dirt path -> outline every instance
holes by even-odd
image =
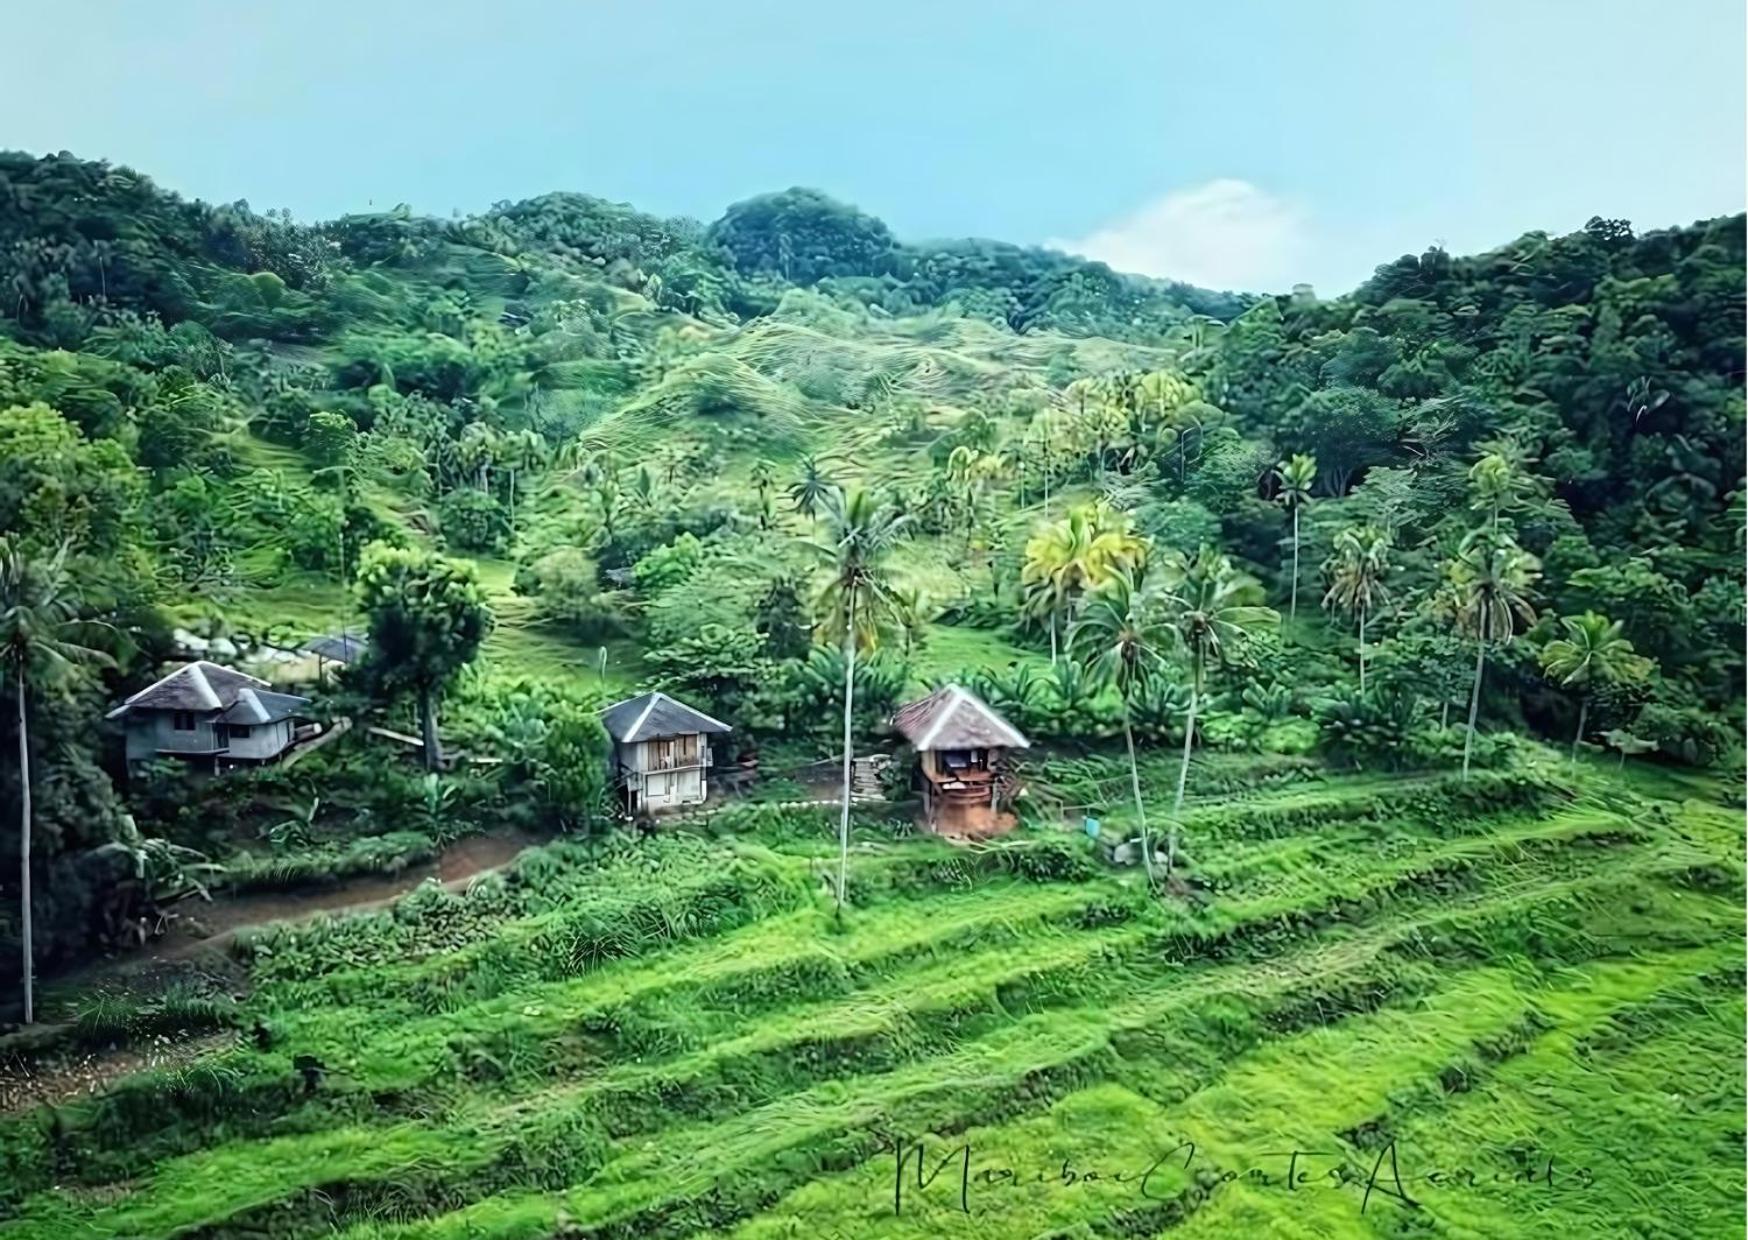
[[[107,993],[139,1001],[182,982],[243,996],[248,978],[226,950],[242,930],[274,923],[297,923],[325,914],[362,913],[385,907],[434,876],[448,890],[461,890],[477,876],[504,868],[528,848],[545,841],[540,837],[511,832],[465,839],[445,848],[436,860],[392,877],[370,878],[299,892],[264,893],[232,897],[190,907],[161,935],[138,950],[110,956],[46,981],[44,1009],[67,1019],[42,1021],[28,1033],[30,1045],[49,1047],[40,1053],[6,1046],[7,1039],[0,1039],[0,1114],[95,1093],[117,1079],[138,1071],[181,1065],[234,1040],[234,1031],[186,1037],[156,1035],[134,1046],[86,1048],[55,1036],[69,1028],[72,1001]]]
[[[131,974],[151,974],[153,965],[226,949],[240,931],[273,923],[297,923],[324,914],[362,912],[384,907],[435,876],[447,889],[458,890],[479,875],[503,868],[529,847],[544,842],[544,838],[516,832],[462,839],[444,849],[436,859],[396,875],[349,880],[332,886],[218,897],[210,902],[189,901],[181,905],[163,933],[136,950],[121,952],[46,980],[45,989],[57,997],[86,990]]]
[[[102,1091],[119,1078],[143,1071],[181,1066],[210,1051],[230,1044],[238,1037],[232,1030],[180,1039],[161,1034],[140,1045],[127,1048],[71,1049],[39,1064],[0,1060],[0,1116],[46,1104],[57,1105]]]
[[[207,904],[192,904],[165,934],[138,951],[121,958],[121,963],[184,958],[208,948],[224,950],[240,931],[274,923],[298,923],[323,914],[364,912],[387,906],[434,876],[446,889],[460,890],[479,875],[504,868],[526,849],[544,841],[542,837],[517,832],[461,839],[443,850],[436,860],[392,876],[352,880],[336,886],[298,891],[259,893],[219,899]]]

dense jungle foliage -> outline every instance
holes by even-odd
[[[336,846],[394,827],[433,795],[577,823],[597,817],[599,780],[558,774],[543,749],[586,754],[600,740],[555,742],[609,692],[661,683],[734,720],[747,741],[825,742],[843,695],[822,543],[840,545],[848,491],[904,517],[863,617],[856,718],[869,739],[907,692],[941,678],[965,679],[1042,739],[1092,746],[1130,726],[1144,746],[1181,740],[1192,693],[1201,745],[1411,766],[1537,733],[1689,765],[1739,762],[1743,682],[1743,219],[1636,235],[1625,221],[1597,219],[1572,236],[1528,235],[1490,254],[1402,256],[1346,297],[1237,296],[1136,278],[1047,251],[982,242],[902,244],[877,220],[808,189],[737,203],[709,227],[558,193],[445,222],[398,210],[322,223],[184,201],[131,170],[69,157],[0,156],[0,511],[12,592],[56,626],[8,646],[8,685],[23,676],[31,725],[41,958],[53,962],[97,933],[105,890],[187,884],[176,849],[220,844],[236,808],[118,790],[115,738],[101,711],[168,655],[173,624],[263,647],[369,623],[369,572],[448,572],[458,558],[481,639],[416,669],[373,659],[324,710],[359,699],[403,712],[452,683],[457,743],[529,751],[489,779],[432,790],[414,773],[342,782],[312,821],[349,823]],[[1126,679],[1069,645],[1070,631],[1112,577],[1167,582],[1174,576],[1286,619],[1209,645],[1186,618],[1195,601],[1137,606],[1178,651]],[[307,805],[331,776],[319,780],[251,792],[268,804]],[[14,910],[17,838],[0,832],[0,889]],[[4,747],[15,753],[18,712],[6,710]]]

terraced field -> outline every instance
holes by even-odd
[[[827,899],[831,816],[733,808],[699,834],[664,836],[593,858],[577,845],[542,849],[459,897],[420,891],[391,912],[260,935],[243,944],[254,985],[237,1042],[175,1072],[131,1078],[89,1103],[9,1118],[0,1128],[0,1236],[737,1236],[1740,1235],[1743,1168],[1742,815],[1706,788],[1596,770],[1573,777],[1553,762],[1532,771],[1455,778],[1307,775],[1201,803],[1186,825],[1205,884],[1192,895],[1150,900],[1132,873],[1108,869],[1079,837],[1034,828],[1000,847],[965,852],[864,821],[853,854],[852,911],[839,923]]]

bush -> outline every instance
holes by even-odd
[[[415,830],[401,830],[333,845],[302,847],[290,852],[234,858],[226,864],[224,886],[234,891],[290,890],[363,876],[392,876],[435,859],[439,850],[430,835]]]
[[[476,691],[463,707],[467,718],[484,718],[483,736],[502,758],[501,780],[512,801],[531,801],[543,823],[568,831],[603,831],[611,821],[607,782],[610,741],[597,715],[597,701],[523,680]]]
[[[495,553],[503,548],[508,539],[509,528],[506,510],[496,498],[482,491],[471,488],[460,488],[447,494],[439,504],[439,523],[444,537],[451,546],[468,551]]]
[[[535,600],[537,618],[542,622],[566,628],[584,642],[600,642],[625,632],[626,617],[617,594],[599,589],[597,564],[579,548],[566,546],[550,551],[516,569],[514,591]]]
[[[1741,752],[1740,726],[1733,727],[1715,712],[1696,706],[1681,706],[1652,701],[1643,708],[1632,726],[1632,732],[1647,740],[1655,741],[1660,751],[1688,765],[1706,766],[1717,762],[1723,755]]]
[[[637,561],[633,569],[633,575],[639,588],[647,594],[653,594],[687,581],[704,561],[705,551],[702,542],[690,531],[682,531],[672,542],[652,549]]]
[[[347,414],[329,411],[318,411],[308,416],[303,435],[304,449],[313,461],[320,466],[333,466],[346,460],[357,433],[356,425]]]

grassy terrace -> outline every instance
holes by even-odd
[[[1209,891],[1197,900],[1149,901],[1134,874],[1106,869],[1078,837],[1028,833],[1006,846],[967,853],[864,823],[853,853],[853,911],[838,925],[824,887],[827,814],[734,815],[735,834],[664,836],[600,858],[559,844],[458,896],[419,892],[390,912],[259,935],[242,945],[254,981],[239,1038],[184,1069],[126,1079],[98,1099],[0,1120],[0,1236],[924,1236],[1537,1235],[1724,1235],[1740,1229],[1743,1125],[1740,813],[1705,784],[1552,766],[1463,788],[1444,776],[1331,776],[1269,783],[1197,805],[1186,826]],[[931,1183],[906,1179],[902,1213],[894,1213],[895,1137],[924,1142]],[[298,1065],[315,1061],[323,1076],[307,1091]]]

